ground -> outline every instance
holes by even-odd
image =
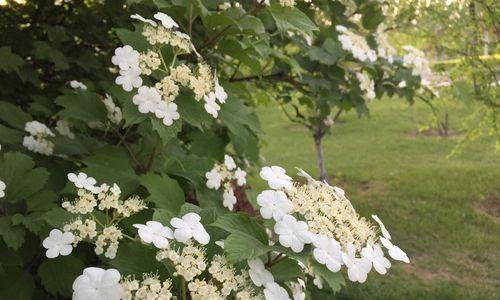
[[[396,99],[384,99],[370,104],[371,118],[360,118],[353,111],[343,116],[335,126],[333,134],[325,138],[324,147],[327,169],[332,178],[332,183],[344,188],[354,205],[362,215],[377,214],[385,223],[397,244],[408,253],[412,264],[395,263],[388,274],[383,276],[371,271],[366,284],[349,284],[338,296],[342,299],[500,299],[500,155],[494,153],[494,147],[486,140],[479,140],[460,155],[446,158],[458,141],[461,119],[470,111],[469,107],[458,105],[451,113],[451,124],[457,135],[447,138],[425,134],[415,134],[415,129],[430,116],[428,108],[422,103],[409,107],[404,101]],[[318,172],[312,138],[307,130],[295,124],[288,122],[284,114],[274,105],[259,108],[259,114],[264,132],[262,154],[266,164],[279,165],[285,167],[289,173],[296,174],[294,167],[301,167],[317,177]],[[263,188],[262,182],[254,178],[251,182],[255,188]]]

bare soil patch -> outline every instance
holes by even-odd
[[[487,195],[482,199],[476,202],[474,208],[479,213],[487,216],[495,222],[500,222],[500,191],[496,191]]]

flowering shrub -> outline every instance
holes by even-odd
[[[0,239],[0,299],[18,299],[70,297],[83,299],[301,299],[336,293],[344,284],[343,269],[351,281],[364,282],[372,268],[383,275],[391,265],[386,256],[409,263],[408,257],[394,242],[378,217],[372,217],[378,225],[359,216],[342,191],[301,172],[308,182],[294,180],[279,166],[262,167],[259,174],[271,187],[254,197],[247,190],[247,177],[262,161],[258,152],[260,127],[252,105],[269,95],[284,93],[293,98],[303,95],[352,95],[349,99],[374,99],[381,79],[390,82],[389,93],[410,71],[402,68],[404,75],[387,78],[371,65],[377,57],[397,61],[379,30],[375,35],[381,45],[377,51],[343,17],[334,25],[319,12],[351,9],[349,1],[324,2],[321,11],[310,3],[293,1],[226,3],[203,1],[130,1],[126,6],[110,1],[95,3],[57,3],[51,8],[40,8],[40,14],[59,16],[74,32],[70,38],[61,27],[44,24],[31,2],[18,10],[31,24],[15,29],[39,40],[26,52],[22,43],[12,38],[12,47],[1,47],[0,74],[10,86],[0,92],[10,101],[0,101]],[[360,7],[371,30],[378,28],[378,1]],[[95,10],[103,20],[91,18],[88,30],[74,30],[71,25],[90,21],[71,11],[72,7],[88,14]],[[12,9],[8,17],[17,20],[18,11]],[[413,78],[409,75],[406,89],[411,90]],[[26,89],[18,92],[21,81],[26,81]],[[348,64],[351,60],[361,61],[364,65]],[[328,80],[339,81],[340,85],[329,85]],[[341,64],[348,71],[338,71]],[[271,80],[280,79],[269,88]],[[45,26],[47,33],[38,30]]]

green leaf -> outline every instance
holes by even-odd
[[[8,124],[13,127],[24,131],[25,126],[26,122],[30,121],[32,120],[31,116],[20,108],[8,102],[0,101],[0,119]]]
[[[10,217],[6,216],[0,218],[0,235],[7,246],[14,250],[18,250],[24,242],[26,231],[22,226],[14,226],[11,222]]]
[[[312,266],[314,274],[318,275],[326,281],[332,290],[333,292],[337,292],[346,284],[344,278],[340,272],[335,272],[337,273],[332,272],[324,265],[320,264],[313,260],[312,265]]]
[[[237,23],[225,12],[223,11],[221,12],[212,13],[202,18],[203,25],[208,29],[215,29],[216,27],[223,26],[233,25]]]
[[[262,255],[266,253],[270,250],[270,247],[262,243],[257,239],[247,234],[237,233],[232,233],[225,239],[224,244],[224,250],[227,254],[229,260],[234,263],[239,261],[252,259]]]
[[[118,249],[116,257],[108,262],[120,271],[121,274],[134,275],[141,279],[144,273],[159,273],[159,275],[165,275],[165,267],[155,259],[156,253],[156,248],[136,242],[121,242]]]
[[[223,140],[221,136],[213,132],[209,131],[207,132],[195,131],[190,134],[189,135],[191,147],[189,148],[190,153],[203,157],[211,157],[219,161],[222,161],[225,153],[225,149],[227,142]]]
[[[24,134],[20,131],[12,129],[1,124],[0,125],[0,144],[7,144],[18,145],[22,143],[23,137]]]
[[[275,281],[283,281],[281,282],[290,281],[294,281],[298,278],[304,278],[304,275],[301,268],[296,260],[288,258],[286,258],[271,266],[270,270],[274,277]]]
[[[166,175],[161,176],[150,173],[140,177],[140,183],[147,189],[150,195],[145,201],[153,202],[157,208],[161,208],[169,210],[172,214],[177,214],[184,203],[185,196],[183,191],[177,182]]]
[[[218,218],[216,222],[212,223],[211,226],[215,226],[220,228],[230,233],[238,233],[251,236],[255,238],[264,244],[267,244],[268,240],[267,234],[262,226],[257,222],[249,217],[248,214],[242,213],[229,213]]]
[[[5,47],[0,47],[0,57],[3,59],[0,59],[0,70],[6,72],[13,72],[11,71],[17,72],[19,71],[19,67],[23,65],[24,64],[24,60],[20,56],[16,54],[11,51],[11,47],[7,46],[3,46]]]
[[[250,33],[254,35],[260,35],[265,33],[266,31],[264,25],[260,19],[254,16],[250,15],[247,15],[238,21],[238,26],[242,31],[246,33]]]
[[[282,34],[285,34],[286,32],[291,30],[294,31],[304,32],[312,36],[312,31],[318,30],[318,27],[309,19],[310,18],[297,8],[293,7],[284,7],[274,2],[269,8],[269,12],[270,11],[276,23],[276,25]]]
[[[179,120],[174,121],[172,125],[168,126],[164,124],[163,123],[163,122],[155,117],[151,116],[153,117],[150,118],[153,130],[157,132],[161,139],[165,144],[173,138],[177,137],[177,133],[179,133],[182,127],[182,122],[183,121]]]
[[[203,130],[204,127],[208,127],[214,122],[214,118],[206,112],[204,108],[202,103],[197,101],[191,96],[181,94],[175,99],[178,104],[178,109],[182,120],[190,124]]]
[[[67,297],[71,296],[72,290],[72,284],[76,277],[80,275],[85,267],[85,266],[81,260],[73,256],[60,256],[56,258],[43,260],[38,269],[38,274],[45,289],[50,293],[55,296],[59,294]]]
[[[136,50],[140,52],[145,51],[148,49],[148,43],[146,39],[139,30],[140,29],[136,29],[136,31],[132,31],[125,29],[115,28],[114,30],[116,33],[118,37],[124,45],[129,45]]]
[[[0,276],[0,299],[17,300],[31,300],[33,297],[33,292],[35,285],[32,276],[27,272],[17,267],[8,266],[4,268],[4,274]]]
[[[59,228],[61,227],[66,223],[76,218],[76,215],[74,215],[65,210],[58,206],[57,206],[55,207],[54,207],[49,211],[40,216],[39,220],[43,220],[53,227]]]
[[[384,16],[380,7],[379,3],[373,2],[361,8],[362,20],[363,27],[364,27],[369,30],[373,30],[377,28],[378,25],[384,21]]]
[[[68,61],[62,52],[48,43],[44,41],[37,41],[33,43],[33,50],[34,56],[38,59],[48,60],[54,63],[56,71],[65,70],[69,68]]]
[[[93,122],[98,121],[102,122],[106,119],[107,113],[105,106],[95,93],[84,91],[75,92],[72,90],[56,98],[55,103],[56,103],[64,108],[58,112],[58,115],[66,118],[80,120],[86,122]]]
[[[156,208],[154,208],[153,219],[153,220],[161,223],[165,225],[171,224],[170,223],[170,221],[173,217],[177,216],[168,209]]]
[[[112,146],[107,146],[99,150],[97,154],[84,158],[83,161],[87,166],[83,171],[90,176],[94,177],[100,183],[106,183],[110,184],[117,183],[120,187],[124,195],[130,194],[132,192],[139,186],[139,181],[137,176],[131,166],[127,154],[124,149]]]
[[[18,152],[6,152],[3,158],[0,162],[0,179],[5,182],[6,186],[5,195],[5,200],[12,202],[17,202],[26,199],[43,188],[48,178],[49,173],[44,168],[37,168],[33,169],[35,165],[32,159],[28,156]]]

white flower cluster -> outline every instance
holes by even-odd
[[[255,286],[259,287],[264,286],[264,296],[266,300],[273,300],[275,299],[279,300],[283,300],[290,299],[288,292],[274,281],[274,277],[266,268],[263,262],[258,258],[251,260],[247,261],[249,268],[248,272],[251,279]]]
[[[335,27],[337,32],[339,32],[338,38],[342,45],[343,49],[352,53],[353,57],[359,60],[364,62],[368,61],[375,62],[377,59],[377,55],[375,51],[370,48],[365,38],[357,34],[352,31],[341,25],[338,25]]]
[[[425,55],[425,53],[411,46],[406,45],[402,48],[407,52],[403,57],[403,65],[407,67],[412,68],[412,74],[416,76],[421,76],[430,73],[432,73],[429,62]]]
[[[120,300],[124,295],[124,289],[120,283],[121,276],[118,270],[114,269],[105,269],[95,267],[91,267],[84,269],[83,274],[78,276],[72,284],[73,291],[72,300]]]
[[[327,266],[330,271],[338,272],[343,264],[347,267],[349,279],[353,281],[364,282],[372,267],[380,274],[385,274],[391,263],[384,256],[382,246],[386,248],[391,258],[409,263],[407,255],[398,247],[392,244],[390,235],[383,224],[377,216],[371,216],[379,225],[383,236],[379,236],[376,229],[372,223],[358,215],[342,189],[317,181],[300,169],[299,175],[307,179],[307,184],[294,183],[281,167],[263,167],[260,173],[261,177],[267,181],[272,190],[263,191],[257,198],[257,202],[261,207],[260,211],[263,218],[276,220],[274,231],[278,236],[278,240],[282,246],[290,248],[295,252],[301,252],[306,244],[313,244],[313,255],[316,261]]]
[[[235,205],[237,201],[233,188],[235,185],[240,186],[244,186],[246,183],[246,172],[240,168],[236,166],[234,159],[230,155],[225,155],[224,159],[224,163],[216,163],[210,172],[206,172],[205,176],[207,180],[206,185],[208,188],[218,190],[222,185],[223,191],[223,206],[228,208],[229,210],[233,210]]]
[[[392,46],[387,37],[385,34],[385,26],[382,22],[377,28],[377,30],[375,34],[375,39],[378,46],[377,52],[378,56],[385,59],[390,63],[392,64],[394,60],[394,57],[397,53],[396,49]]]
[[[173,295],[171,291],[172,285],[171,278],[164,281],[160,281],[159,276],[154,274],[144,274],[142,282],[134,278],[129,276],[121,280],[121,285],[124,291],[123,295],[120,299],[127,300],[168,300],[173,299]]]
[[[117,125],[122,121],[123,117],[120,107],[116,106],[112,99],[110,95],[106,94],[104,98],[102,100],[106,108],[107,112],[107,117],[110,122],[116,125]]]
[[[121,192],[120,188],[115,184],[111,187],[107,184],[103,184],[98,187],[94,178],[88,176],[84,173],[80,172],[79,174],[69,173],[67,178],[78,188],[77,193],[78,197],[73,202],[65,201],[62,203],[62,207],[72,214],[77,214],[79,218],[63,226],[64,233],[57,229],[52,230],[49,236],[44,240],[43,245],[47,249],[47,257],[52,258],[62,255],[67,255],[71,253],[72,247],[76,247],[79,242],[86,240],[95,244],[95,253],[113,259],[116,255],[118,247],[119,241],[123,236],[121,229],[115,225],[121,220],[146,208],[145,203],[136,196],[132,196],[125,200],[120,200]],[[92,214],[95,209],[105,212],[107,223],[102,223]]]
[[[135,88],[139,88],[133,98],[133,103],[137,105],[140,112],[146,114],[152,113],[167,126],[172,125],[174,121],[180,118],[177,105],[174,101],[183,87],[192,91],[197,101],[204,100],[204,109],[216,119],[221,104],[225,103],[228,96],[224,89],[219,83],[216,74],[212,75],[210,67],[205,62],[200,62],[191,67],[186,63],[179,62],[175,67],[177,55],[194,53],[199,56],[189,36],[175,29],[179,27],[173,19],[164,13],[158,12],[153,16],[160,24],[136,14],[130,17],[146,23],[142,33],[153,48],[141,54],[128,45],[116,49],[111,62],[118,67],[120,75],[116,79],[116,83],[122,86],[125,91],[131,91]],[[144,86],[141,75],[150,75],[157,70],[161,71],[161,75],[168,74],[157,81],[153,87]],[[163,59],[160,47],[167,44],[173,48],[174,57],[169,67]]]
[[[80,82],[76,80],[73,80],[69,82],[70,86],[75,89],[87,90],[87,86],[81,82]]]
[[[6,185],[1,179],[0,182],[0,198],[1,198],[5,197],[5,193]]]
[[[49,140],[48,141],[48,137],[55,137],[54,133],[44,124],[37,121],[30,121],[25,124],[25,131],[31,135],[23,137],[23,146],[27,148],[28,150],[48,156],[53,154],[54,147],[54,143]]]
[[[364,97],[369,100],[373,100],[376,96],[374,88],[374,82],[370,76],[368,74],[360,72],[356,72],[356,78],[358,79],[360,88],[364,93]]]
[[[69,122],[61,119],[56,122],[56,126],[55,129],[60,135],[65,136],[71,139],[74,139],[75,135],[74,134],[71,130]]]

